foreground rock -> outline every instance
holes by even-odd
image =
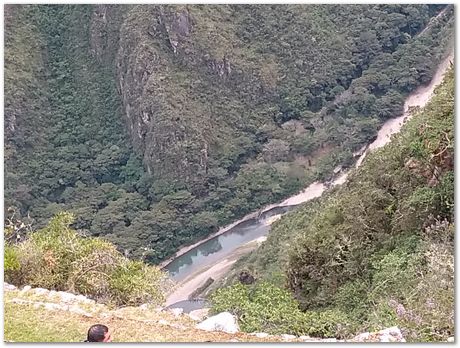
[[[207,331],[220,331],[228,333],[235,333],[239,332],[239,327],[236,319],[230,312],[224,312],[217,315],[213,316],[198,324],[195,328],[201,329]]]
[[[17,287],[11,284],[9,284],[5,282],[4,283],[4,291],[13,291],[17,289]]]
[[[190,318],[196,321],[202,321],[206,318],[207,318],[209,314],[210,308],[204,308],[200,309],[194,310],[189,313]]]
[[[227,311],[201,321],[209,315],[209,308],[204,308],[192,311],[188,314],[183,313],[183,308],[177,308],[166,310],[161,307],[146,304],[136,307],[124,307],[109,311],[105,306],[83,296],[70,293],[26,286],[21,289],[4,282],[4,291],[14,292],[8,302],[40,308],[51,311],[70,312],[88,318],[102,318],[115,317],[119,319],[134,317],[142,322],[155,322],[163,326],[183,332],[191,323],[198,329],[210,332],[216,331],[231,334],[240,333],[236,317]],[[290,334],[274,335],[262,332],[255,332],[247,335],[258,339],[282,342],[406,342],[398,327],[391,327],[375,332],[369,332],[363,333],[351,339],[341,340],[334,338],[319,338],[307,336],[298,337]],[[241,341],[241,339],[229,338],[229,342]],[[455,337],[449,337],[448,342],[453,342]],[[147,311],[144,318],[138,317]],[[190,319],[200,323],[195,325]],[[165,318],[162,313],[169,314]],[[182,320],[187,317],[189,322]]]
[[[357,336],[350,341],[355,342],[406,342],[399,328],[395,326],[381,330],[380,331],[371,333],[367,332],[361,334]]]
[[[176,317],[180,316],[183,312],[183,308],[173,308],[168,311],[173,314]]]

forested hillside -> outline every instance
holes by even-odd
[[[405,95],[429,80],[452,38],[454,18],[453,6],[433,5],[176,5],[6,5],[5,12],[5,217],[42,227],[50,217],[62,210],[72,211],[76,217],[73,227],[81,233],[106,237],[128,255],[157,262],[171,255],[181,246],[208,235],[218,227],[266,204],[278,200],[318,179],[327,179],[337,164],[351,165],[352,153],[373,138],[383,121],[400,113]]]
[[[361,167],[352,172],[345,184],[306,204],[274,224],[266,242],[256,251],[240,262],[239,269],[245,269],[258,280],[250,287],[239,284],[219,290],[214,296],[214,304],[217,311],[228,310],[238,314],[244,326],[250,330],[276,331],[281,328],[297,334],[316,334],[346,336],[351,333],[398,325],[407,341],[442,341],[454,333],[454,98],[455,87],[454,71],[452,66],[429,104],[423,110],[415,110],[415,115],[389,144],[368,157]]]

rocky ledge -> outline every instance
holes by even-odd
[[[50,290],[39,288],[33,288],[26,286],[21,289],[17,288],[13,285],[4,282],[4,291],[14,291],[18,292],[18,297],[13,297],[10,302],[21,304],[26,304],[52,311],[66,311],[89,317],[97,316],[102,317],[115,316],[121,318],[123,317],[123,313],[127,308],[120,308],[113,310],[107,310],[105,305],[97,303],[93,300],[89,299],[82,295],[78,295],[67,292]],[[193,311],[189,313],[183,313],[182,308],[167,309],[157,306],[154,308],[149,304],[144,304],[135,308],[142,311],[151,310],[154,312],[168,312],[172,318],[185,317],[192,322],[195,322],[195,328],[200,330],[226,333],[233,334],[240,332],[237,319],[235,316],[228,312],[224,312],[210,317],[208,308]],[[341,340],[334,338],[317,338],[306,336],[298,336],[286,334],[278,335],[272,335],[262,332],[256,332],[249,334],[258,338],[271,339],[275,341],[294,342],[406,342],[399,328],[397,327],[391,327],[375,332],[366,332],[358,335],[351,339]],[[160,324],[182,329],[186,329],[183,324],[174,323],[174,319],[168,321],[160,318]],[[447,342],[454,342],[454,337],[450,337]]]

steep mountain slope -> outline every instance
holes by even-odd
[[[6,209],[22,221],[29,213],[38,227],[59,210],[72,210],[78,217],[75,227],[83,233],[105,236],[128,254],[156,262],[169,256],[180,246],[205,236],[224,223],[295,191],[317,178],[326,178],[338,163],[350,164],[353,151],[373,137],[379,124],[400,110],[404,95],[431,78],[433,63],[439,60],[452,35],[453,7],[436,5],[307,5],[221,5],[217,6],[105,5],[16,6],[7,7],[5,84],[6,88]]]
[[[264,245],[243,264],[256,278],[265,279],[281,287],[286,286],[299,302],[301,308],[308,313],[321,313],[334,310],[336,319],[351,332],[397,325],[402,329],[405,338],[411,341],[442,341],[454,332],[454,95],[455,88],[454,71],[452,67],[445,76],[443,83],[436,88],[434,97],[424,109],[414,110],[415,114],[391,143],[369,156],[361,167],[354,171],[344,185],[288,214],[274,225]],[[222,304],[226,298],[238,299],[240,306],[233,304],[240,313],[245,313],[243,302],[233,288],[220,293],[218,301],[220,310],[227,309]],[[251,318],[247,315],[245,320],[250,322]]]

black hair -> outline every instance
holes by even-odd
[[[105,335],[108,331],[109,330],[107,326],[100,324],[95,324],[97,325],[92,325],[89,329],[87,334],[87,338],[86,342],[102,342],[104,339]]]

